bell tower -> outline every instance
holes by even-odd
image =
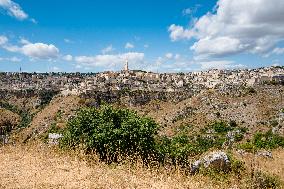
[[[124,67],[124,71],[128,72],[129,71],[128,64],[128,60],[126,60],[125,63]]]

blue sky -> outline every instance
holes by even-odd
[[[265,0],[169,0],[92,0],[59,0],[40,1],[32,0],[0,0],[0,71],[18,71],[20,67],[25,71],[34,72],[64,71],[69,72],[95,72],[109,70],[119,71],[127,59],[131,69],[139,69],[157,72],[185,72],[215,68],[233,69],[238,68],[251,68],[275,65],[283,65],[284,55],[284,20],[284,5],[283,0],[271,0],[269,6]]]

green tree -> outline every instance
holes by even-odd
[[[138,116],[136,112],[126,109],[116,109],[111,106],[105,105],[98,109],[94,108],[84,108],[78,111],[76,116],[68,122],[61,144],[64,147],[75,148],[80,145],[84,146],[87,152],[95,151],[99,156],[101,160],[109,162],[117,162],[128,157],[134,158],[139,157],[145,160],[149,159],[154,153],[155,140],[154,138],[157,133],[158,127],[152,118]]]

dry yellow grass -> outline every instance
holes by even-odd
[[[11,123],[13,126],[18,124],[19,123],[21,118],[20,117],[20,116],[8,110],[4,109],[1,109],[0,107],[0,126],[3,126],[4,124],[4,127],[7,121]]]
[[[121,188],[152,188],[161,189],[184,188],[188,189],[201,188],[242,188],[246,186],[249,175],[245,176],[240,180],[235,177],[230,178],[226,181],[217,181],[211,178],[200,175],[192,176],[187,176],[182,173],[177,171],[173,172],[165,169],[155,169],[149,170],[138,163],[132,166],[130,164],[118,165],[106,165],[96,160],[88,161],[84,157],[77,154],[66,154],[42,144],[38,145],[31,144],[23,146],[6,146],[0,148],[0,168],[1,172],[0,179],[0,188],[20,188],[24,189],[35,188]],[[279,176],[282,180],[284,179],[283,150],[278,150],[274,152],[274,159],[256,158],[256,169]],[[239,158],[245,160],[248,169],[253,157],[250,155],[245,157]]]
[[[272,150],[273,155],[273,159],[262,157],[256,156],[252,154],[249,153],[242,156],[236,153],[235,155],[241,160],[244,161],[248,169],[249,168],[253,165],[253,168],[270,174],[271,175],[275,175],[279,177],[283,182],[284,180],[284,150],[282,149]]]
[[[0,168],[1,172],[0,181],[0,188],[83,188],[157,188],[161,189],[165,188],[217,188],[211,181],[201,177],[191,177],[176,173],[165,173],[165,171],[151,171],[139,166],[132,168],[127,165],[111,166],[105,165],[102,163],[95,163],[90,165],[85,161],[81,160],[76,156],[64,155],[53,151],[45,147],[37,148],[32,148],[24,146],[20,147],[10,147],[0,147]]]

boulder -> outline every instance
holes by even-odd
[[[217,151],[219,152],[213,152],[203,158],[203,163],[205,168],[213,168],[219,170],[225,170],[229,168],[230,166],[230,161],[226,153],[221,151]]]
[[[191,174],[195,174],[200,168],[202,166],[206,169],[214,169],[220,171],[224,171],[229,170],[230,166],[230,162],[229,158],[225,152],[219,151],[215,151],[217,152],[211,152],[211,153],[196,161],[192,164],[190,170]]]
[[[62,134],[54,133],[49,133],[48,137],[49,141],[49,144],[54,145],[58,145],[59,143],[59,139],[63,137],[63,135]]]
[[[261,157],[272,158],[273,158],[272,152],[264,150],[260,150],[262,151],[258,151],[256,155]]]

